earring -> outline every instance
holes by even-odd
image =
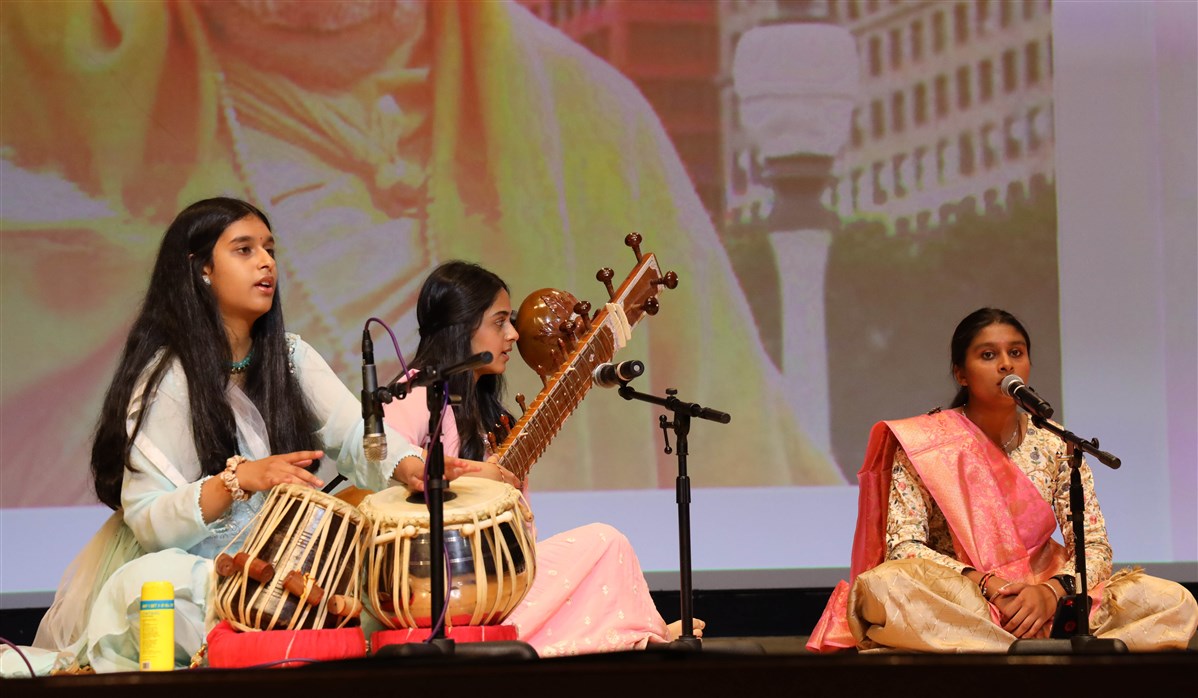
[[[211,281],[210,277],[206,274],[204,274],[203,276],[202,274],[202,279],[203,283],[209,286],[211,286]]]

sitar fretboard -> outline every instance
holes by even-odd
[[[602,321],[596,324],[542,391],[538,395],[498,449],[499,463],[522,480],[562,427],[569,416],[581,402],[593,384],[592,374],[596,367],[611,360],[615,351],[614,335],[610,324],[616,320],[604,312]]]

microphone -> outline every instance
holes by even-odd
[[[644,373],[644,365],[641,361],[631,360],[614,364],[609,362],[601,364],[595,368],[592,375],[595,386],[606,388],[617,387],[629,382]]]
[[[1030,387],[1025,384],[1022,378],[1012,373],[1003,379],[1001,385],[1002,390],[1013,398],[1019,406],[1034,416],[1044,419],[1050,419],[1054,413],[1053,407]]]
[[[362,341],[362,370],[363,388],[361,396],[362,413],[364,422],[363,448],[367,460],[379,462],[387,460],[387,445],[382,416],[382,404],[378,396],[377,374],[373,354],[373,346],[368,329],[364,329]]]

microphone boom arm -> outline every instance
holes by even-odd
[[[1118,469],[1121,465],[1121,459],[1099,448],[1099,443],[1096,438],[1087,440],[1079,437],[1070,431],[1048,420],[1035,415],[1030,415],[1034,425],[1057,435],[1067,443],[1082,451],[1091,455],[1097,460],[1112,469]]]
[[[403,399],[414,387],[427,387],[459,373],[479,368],[492,362],[494,355],[490,352],[480,352],[448,366],[442,367],[433,366],[421,368],[418,373],[407,380],[403,380],[406,374],[400,373],[386,383],[381,390],[386,390],[387,394],[382,402],[389,402],[392,397]]]

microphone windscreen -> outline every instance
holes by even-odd
[[[1010,374],[1001,381],[1001,389],[1007,394],[1014,397],[1014,391],[1025,384],[1021,377],[1015,374]]]

